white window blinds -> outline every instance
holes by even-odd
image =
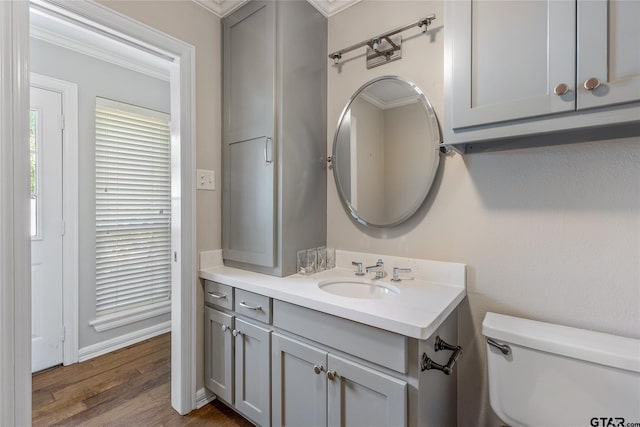
[[[169,115],[102,98],[96,98],[96,316],[102,315],[169,300],[171,285],[171,242],[170,237],[171,203],[170,144]]]

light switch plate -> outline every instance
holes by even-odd
[[[209,170],[197,169],[196,189],[201,190],[215,191],[215,173],[213,170]]]

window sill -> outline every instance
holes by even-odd
[[[171,312],[171,300],[153,304],[124,311],[101,316],[96,319],[89,322],[89,325],[93,327],[98,332],[102,332],[120,327],[144,320],[166,314]]]

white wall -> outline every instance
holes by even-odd
[[[459,342],[465,349],[458,366],[458,420],[460,426],[500,425],[490,409],[487,395],[485,350],[480,328],[485,311],[492,311],[632,337],[640,337],[640,153],[640,138],[631,138],[444,158],[431,195],[415,217],[402,226],[387,231],[369,230],[355,224],[348,216],[338,199],[332,174],[328,174],[328,245],[342,249],[467,263],[468,297],[460,307]],[[441,121],[443,114],[443,4],[439,1],[395,1],[364,1],[329,19],[329,51],[337,50],[432,13],[438,15],[428,35],[413,36],[418,30],[405,33],[401,60],[367,71],[362,51],[349,54],[339,70],[328,61],[328,145],[330,153],[335,124],[350,95],[365,82],[379,75],[396,74],[415,81],[431,100]]]
[[[193,2],[184,0],[161,1],[98,0],[110,8],[190,44],[195,47],[196,151],[196,168],[215,170],[216,183],[221,184],[221,38],[220,19]],[[221,191],[196,191],[196,248],[198,252],[221,248]],[[197,332],[196,353],[197,389],[204,387],[203,342],[204,333],[203,296],[203,286],[197,286],[196,321]]]
[[[78,174],[79,243],[79,349],[170,320],[170,315],[168,314],[99,333],[88,323],[96,318],[95,269],[95,190],[95,104],[97,96],[169,113],[169,83],[161,80],[32,38],[30,56],[31,71],[78,84],[78,139],[79,176]]]

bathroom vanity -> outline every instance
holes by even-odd
[[[260,426],[299,425],[358,425],[411,426],[456,424],[456,382],[455,367],[447,375],[436,367],[445,368],[452,358],[452,351],[435,351],[436,341],[444,340],[454,349],[457,342],[457,307],[465,295],[465,265],[459,264],[337,251],[337,268],[308,276],[298,275],[281,278],[221,265],[201,270],[200,275],[205,281],[205,385],[221,400]],[[373,273],[356,277],[352,261],[374,266],[379,258],[383,260],[383,269],[390,275],[376,280]],[[399,282],[391,282],[393,267],[412,269],[410,273],[398,274]]]

